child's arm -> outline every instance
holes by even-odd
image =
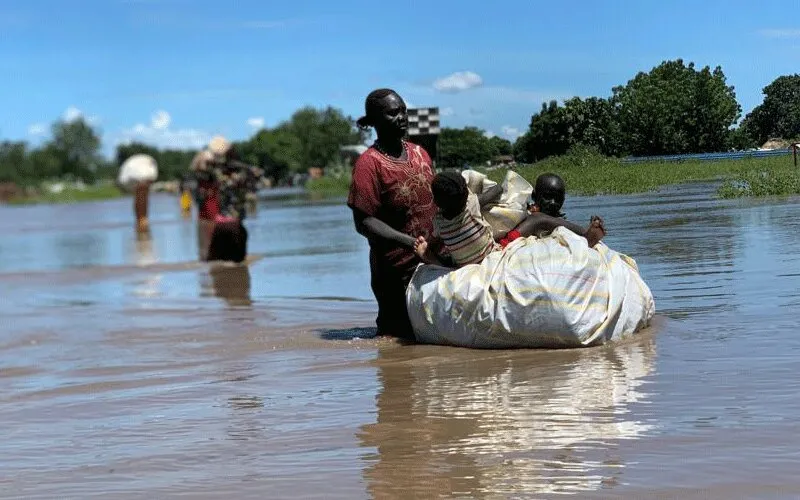
[[[489,203],[498,202],[503,192],[503,189],[501,185],[495,185],[482,193],[477,195],[480,206],[482,208]]]
[[[538,212],[530,215],[515,228],[525,237],[533,235],[542,232],[548,232],[553,230],[557,227],[562,226],[577,234],[586,238],[590,247],[594,247],[606,234],[604,222],[599,216],[593,216],[590,220],[590,227],[586,229],[579,225],[569,221]]]

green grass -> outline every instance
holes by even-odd
[[[348,173],[339,177],[326,176],[316,179],[309,179],[305,186],[306,190],[312,193],[328,196],[340,196],[345,195],[348,193],[351,181],[351,175]]]
[[[62,191],[58,193],[51,193],[42,191],[34,195],[16,198],[9,201],[10,204],[22,205],[27,204],[57,204],[107,200],[126,196],[114,184],[102,184],[100,185],[91,185],[82,190],[74,188],[66,188]]]
[[[628,194],[648,192],[667,186],[700,181],[722,181],[715,195],[724,198],[751,196],[755,197],[792,195],[800,194],[800,167],[794,167],[792,156],[711,161],[655,162],[632,164],[623,164],[621,160],[607,157],[584,150],[576,150],[562,156],[549,158],[535,164],[518,166],[515,170],[533,185],[537,176],[546,172],[556,173],[565,179],[569,195]],[[309,181],[306,187],[309,191],[329,195],[345,195],[349,189],[350,175],[339,178],[326,177]],[[500,182],[505,178],[506,168],[487,171],[481,169],[493,180]]]
[[[724,182],[718,191],[719,196],[723,198],[780,196],[787,196],[800,194],[800,173],[795,167],[790,169],[782,168],[754,168],[736,176]]]
[[[744,196],[762,196],[800,194],[800,174],[793,164],[791,157],[753,158],[734,160],[670,162],[652,162],[632,164],[624,164],[619,160],[585,152],[575,152],[563,156],[550,158],[537,163],[518,167],[517,172],[533,184],[537,176],[546,172],[556,173],[564,179],[569,193],[577,195],[628,194],[652,191],[665,186],[701,181],[724,181],[716,194],[721,197]],[[492,179],[501,183],[507,173],[503,168],[486,173]]]

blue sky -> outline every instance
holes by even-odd
[[[475,0],[377,3],[359,0],[315,1],[238,0],[230,3],[201,0],[0,0],[0,66],[5,79],[0,100],[0,138],[38,143],[48,137],[50,123],[59,118],[86,117],[101,130],[106,152],[122,140],[141,140],[163,147],[197,147],[214,134],[243,139],[262,125],[274,126],[304,105],[335,105],[354,117],[361,115],[365,94],[377,87],[394,87],[413,106],[440,106],[445,127],[473,125],[513,140],[526,126],[543,101],[574,96],[606,96],[618,85],[667,59],[682,58],[700,65],[721,65],[745,113],[762,101],[761,89],[779,75],[800,72],[800,24],[795,1],[687,1],[515,1],[479,2]]]

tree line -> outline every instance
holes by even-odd
[[[494,157],[511,155],[519,162],[530,163],[555,155],[561,155],[577,144],[592,148],[607,156],[652,155],[714,152],[754,148],[771,138],[800,138],[800,74],[781,76],[763,89],[764,100],[741,120],[741,107],[721,68],[700,67],[678,60],[664,62],[647,72],[640,72],[624,85],[613,87],[608,97],[570,98],[561,103],[553,101],[544,104],[531,118],[528,130],[513,143],[500,137],[487,137],[483,130],[473,127],[443,129],[439,138],[439,166],[449,168],[483,164]],[[80,180],[89,183],[114,177],[120,164],[133,154],[146,153],[158,161],[161,180],[179,179],[185,173],[196,151],[158,148],[144,143],[120,144],[112,161],[102,157],[100,133],[82,118],[69,121],[59,120],[51,126],[51,137],[40,146],[34,148],[24,141],[0,141],[0,183],[11,182],[21,186],[35,186],[46,180]],[[341,145],[364,143],[368,133],[356,127],[353,119],[338,109],[305,107],[275,127],[261,129],[245,140],[235,143],[244,161],[260,166],[276,181],[311,167],[327,167],[339,162]]]
[[[642,156],[743,150],[762,146],[769,138],[792,139],[800,137],[800,74],[781,76],[763,89],[764,100],[749,113],[735,126],[741,116],[741,107],[737,102],[734,87],[728,85],[721,67],[696,69],[694,63],[684,64],[683,59],[663,62],[648,72],[641,72],[624,85],[613,87],[609,97],[570,98],[560,104],[555,101],[543,104],[541,110],[532,116],[528,129],[514,144],[514,154],[518,161],[529,163],[554,155],[561,155],[573,146],[580,145],[594,148],[606,156]]]
[[[439,138],[439,166],[446,168],[460,168],[466,165],[481,165],[498,156],[511,154],[518,163],[532,163],[551,156],[563,155],[572,147],[583,146],[610,157],[637,156],[716,152],[757,148],[771,138],[800,139],[800,74],[781,76],[763,89],[764,100],[735,126],[741,117],[741,107],[736,99],[734,87],[729,85],[721,68],[696,68],[694,64],[678,60],[663,62],[649,71],[639,73],[624,85],[613,87],[609,97],[570,98],[561,103],[554,100],[543,104],[539,112],[532,115],[528,128],[513,144],[498,137],[487,137],[483,130],[472,126],[461,129],[443,128]]]
[[[141,153],[151,155],[159,164],[159,180],[180,179],[187,171],[197,150],[179,149],[163,149],[140,142],[117,145],[113,160],[102,157],[100,133],[80,116],[72,121],[59,120],[52,125],[50,138],[40,146],[33,148],[24,141],[0,141],[0,183],[10,182],[22,187],[35,186],[49,180],[72,180],[93,183],[99,180],[115,178],[119,165],[132,155]],[[298,172],[305,172],[308,167],[326,167],[338,162],[340,158],[339,147],[345,145],[363,143],[367,137],[366,132],[357,128],[353,119],[334,107],[319,109],[305,107],[295,112],[290,119],[272,128],[263,128],[244,141],[234,142],[242,160],[264,168],[266,175],[278,180]]]

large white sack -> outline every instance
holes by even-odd
[[[527,208],[528,200],[533,189],[530,183],[514,171],[509,170],[502,184],[503,192],[497,204],[490,205],[482,210],[482,214],[486,220],[495,230],[507,232],[515,227],[528,215]],[[476,194],[480,194],[498,183],[488,179],[486,175],[474,170],[463,170],[462,174],[470,191]]]
[[[118,176],[118,184],[130,188],[141,182],[154,182],[158,177],[158,168],[156,160],[150,156],[145,154],[137,154],[131,156],[123,162],[120,168]]]
[[[517,239],[504,250],[491,253],[481,264],[468,265],[456,270],[430,265],[419,265],[407,290],[407,307],[417,340],[424,343],[480,348],[553,347],[572,347],[596,345],[628,336],[648,325],[656,310],[651,291],[641,278],[634,260],[599,243],[593,250],[589,248],[584,238],[560,227],[544,238],[530,237]]]

